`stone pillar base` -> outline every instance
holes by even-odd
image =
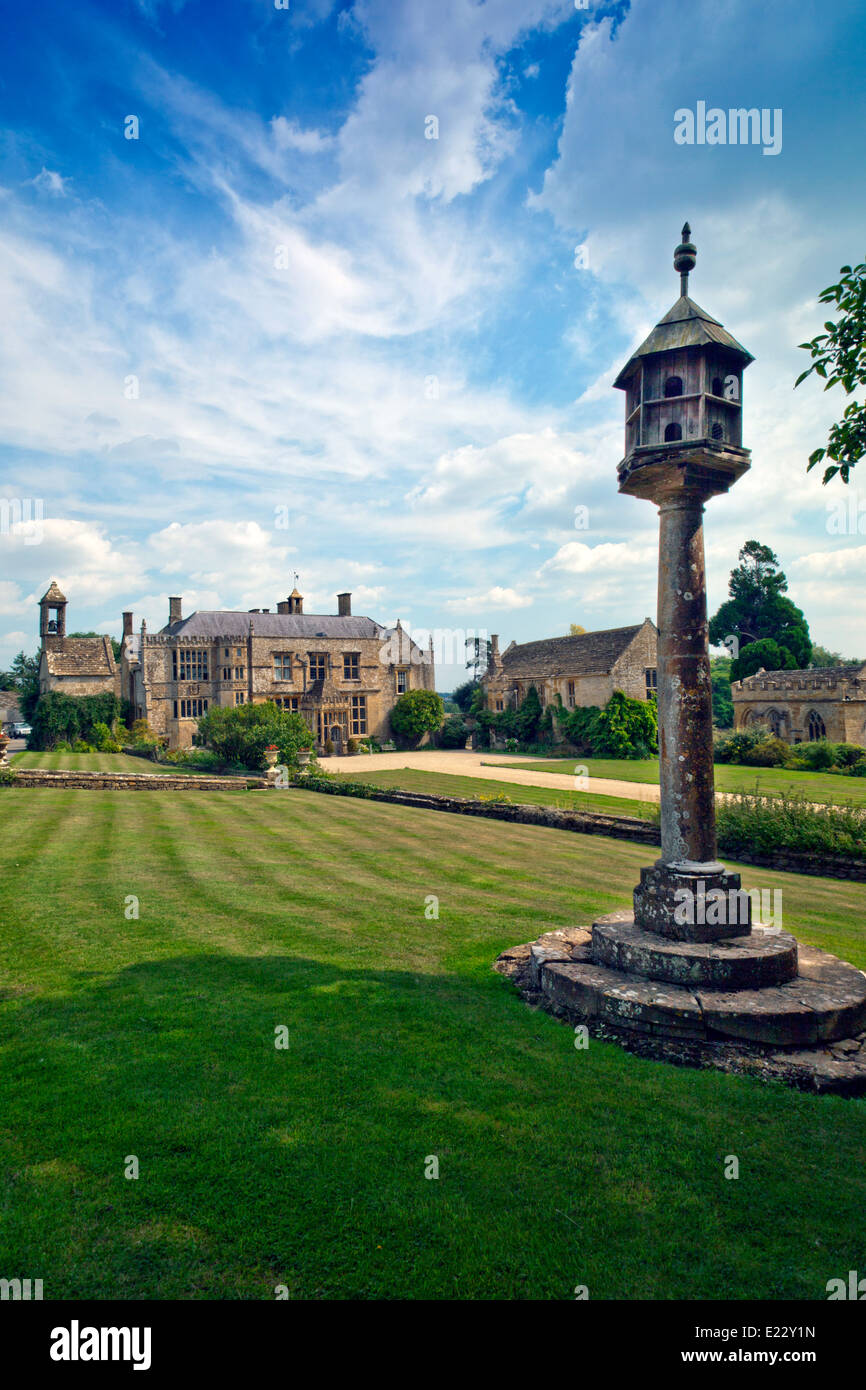
[[[726,869],[719,863],[674,866],[659,863],[641,870],[640,884],[634,889],[634,914],[636,926],[672,940],[703,942],[748,935],[751,931],[751,899],[741,887],[741,876]]]

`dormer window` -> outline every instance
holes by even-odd
[[[682,378],[678,376],[671,376],[666,379],[664,387],[664,395],[666,398],[682,396],[683,392],[683,385]]]
[[[664,436],[665,442],[678,441],[682,439],[682,429],[679,423],[672,422],[666,426]]]

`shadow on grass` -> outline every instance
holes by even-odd
[[[571,1297],[574,1283],[588,1283],[592,1297],[821,1297],[827,1279],[864,1261],[859,1218],[866,1192],[860,1156],[866,1133],[866,1108],[860,1103],[816,1099],[742,1080],[641,1061],[599,1042],[577,1053],[569,1029],[526,1008],[504,980],[332,966],[303,957],[207,955],[138,964],[97,982],[82,973],[69,997],[9,1000],[0,1011],[4,1220],[0,1229],[0,1269],[44,1279],[46,1298],[273,1298],[275,1284],[286,1284],[292,1297]],[[742,1180],[723,1181],[723,1158],[740,1155]],[[138,1159],[139,1177],[124,1177],[130,1155]],[[274,1046],[280,1027],[287,1029],[288,1047]],[[424,1177],[435,1157],[439,1179]]]

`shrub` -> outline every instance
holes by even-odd
[[[72,751],[78,753],[90,753],[94,751],[93,746],[84,740],[78,739],[72,744]]]
[[[437,744],[440,748],[452,749],[464,747],[470,732],[469,728],[461,714],[456,714],[447,717],[438,733]]]
[[[784,767],[789,764],[791,757],[791,750],[789,745],[777,737],[771,735],[766,737],[744,752],[741,759],[742,764],[748,766],[771,767]]]
[[[407,692],[399,697],[391,710],[390,721],[394,733],[402,740],[410,745],[417,744],[425,732],[434,732],[441,728],[444,718],[444,709],[441,698],[436,692],[422,689],[415,689]]]
[[[717,806],[717,829],[720,852],[732,856],[751,849],[767,852],[786,850],[866,858],[866,807],[812,805],[807,795],[801,793],[772,796],[755,792],[738,794],[724,798]]]
[[[54,692],[49,692],[39,698],[32,720],[32,734],[28,744],[31,749],[45,750],[58,749],[63,742],[69,747],[77,738],[98,745],[94,731],[97,723],[103,724],[110,730],[128,707],[127,702],[120,701],[113,693],[76,697]]]
[[[572,710],[563,722],[563,729],[568,742],[585,755],[630,759],[652,757],[657,751],[657,707],[654,700],[644,701],[631,698],[616,690],[605,708],[585,707]]]
[[[325,743],[325,755],[329,757],[334,756],[335,748],[333,740],[329,737]]]
[[[93,725],[92,736],[96,750],[102,753],[116,753],[120,751],[120,745],[114,738],[108,725],[102,720]]]
[[[350,754],[354,754],[358,752],[358,740],[354,737],[349,737],[347,741],[347,752]]]
[[[131,730],[131,739],[134,744],[155,744],[159,741],[155,732],[154,732],[146,719],[143,718],[134,720]]]
[[[200,742],[224,763],[238,765],[254,770],[262,770],[265,765],[264,749],[270,744],[279,748],[279,762],[291,767],[297,765],[297,750],[312,747],[313,735],[300,714],[279,709],[272,700],[260,703],[230,707],[214,706],[198,722],[198,737]]]
[[[751,726],[746,729],[740,730],[717,739],[714,748],[714,761],[720,763],[741,764],[746,754],[772,735],[768,726]]]
[[[514,731],[521,742],[526,743],[532,742],[537,738],[543,715],[543,711],[541,701],[535,686],[531,684],[519,709],[516,714]]]

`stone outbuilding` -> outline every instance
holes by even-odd
[[[349,738],[390,738],[389,713],[399,696],[415,688],[435,689],[433,649],[422,650],[400,626],[389,628],[368,617],[352,615],[350,592],[339,593],[337,614],[306,614],[302,595],[295,589],[275,610],[199,611],[184,619],[181,597],[170,597],[168,622],[158,633],[149,634],[143,621],[138,632],[133,632],[133,613],[123,613],[122,690],[133,706],[135,718],[146,718],[152,729],[174,748],[191,746],[198,719],[212,707],[274,701],[280,708],[302,714],[321,749],[330,739],[337,753],[345,751]]]
[[[120,674],[115,660],[110,636],[93,637],[70,637],[66,635],[66,598],[54,579],[48,589],[40,601],[40,636],[39,693],[56,692],[76,697],[107,693],[120,694]]]
[[[826,738],[833,742],[844,742],[866,746],[866,664],[802,670],[760,671],[732,685],[735,731],[762,725],[770,728],[776,736],[789,743],[810,742]]]
[[[520,706],[531,686],[535,686],[543,706],[557,703],[556,696],[560,696],[565,709],[591,706],[604,707],[617,689],[633,698],[645,700],[655,693],[657,685],[657,628],[649,617],[639,625],[538,640],[520,644],[513,642],[500,654],[498,635],[492,635],[490,662],[482,678],[486,707],[494,713]]]

